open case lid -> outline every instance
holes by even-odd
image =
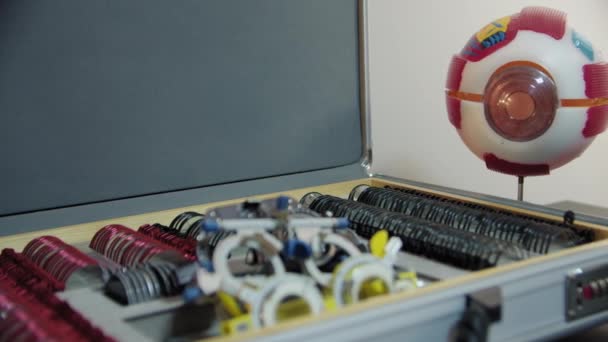
[[[0,114],[0,152],[4,159],[0,167],[0,235],[16,232],[14,217],[40,216],[39,213],[95,204],[208,187],[216,185],[358,164],[366,151],[361,60],[360,26],[362,21],[360,0],[323,1],[221,0],[167,2],[159,0],[97,1],[85,0],[36,1],[8,0],[0,4]],[[100,218],[100,214],[69,221],[22,223],[21,230]],[[206,202],[204,197],[193,202],[165,203],[164,208]],[[137,212],[133,207],[127,213],[114,205],[111,217]],[[164,207],[144,205],[139,210],[158,210]]]

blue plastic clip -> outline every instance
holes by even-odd
[[[193,302],[203,295],[203,291],[198,287],[191,286],[187,286],[182,293],[183,300],[187,303],[191,303]]]
[[[208,219],[203,222],[201,228],[202,226],[203,231],[210,233],[215,232],[217,232],[219,229],[219,225],[217,221],[212,219]]]
[[[286,196],[279,196],[277,199],[277,209],[282,211],[283,210],[287,210],[289,206],[290,198]]]
[[[300,240],[290,239],[284,244],[282,253],[289,259],[306,259],[312,255],[312,248],[306,243]]]
[[[209,272],[214,272],[214,268],[213,264],[210,260],[206,259],[202,259],[204,260],[199,260],[199,264],[201,267]]]
[[[350,224],[349,220],[346,218],[338,218],[338,221],[335,227],[336,228],[341,229],[348,228]]]

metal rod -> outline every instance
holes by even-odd
[[[519,201],[523,201],[524,185],[524,176],[518,176],[518,187],[517,198]]]

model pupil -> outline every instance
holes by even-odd
[[[515,92],[508,96],[505,102],[506,111],[511,119],[516,120],[525,120],[534,115],[535,107],[535,102],[533,98],[528,94],[523,92]]]
[[[503,138],[513,141],[529,141],[537,138],[544,134],[552,125],[558,105],[557,89],[553,80],[543,68],[530,62],[517,62],[513,64],[508,64],[498,69],[490,78],[486,86],[484,94],[484,108],[486,119],[491,128]]]

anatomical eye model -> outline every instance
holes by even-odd
[[[486,163],[487,168],[494,171],[517,176],[522,180],[524,176],[544,175],[578,157],[589,146],[596,136],[605,130],[608,122],[608,64],[601,60],[600,53],[579,33],[567,25],[566,14],[557,10],[539,7],[529,7],[516,14],[496,20],[482,29],[472,37],[461,52],[453,57],[449,69],[446,85],[446,100],[449,119],[468,148]]]

